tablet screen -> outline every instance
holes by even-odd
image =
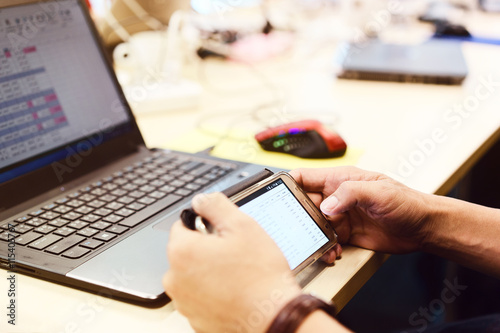
[[[244,212],[256,220],[278,245],[288,261],[290,268],[294,269],[328,242],[328,238],[282,180],[277,178],[277,180],[235,203]]]

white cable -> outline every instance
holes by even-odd
[[[185,12],[181,10],[177,10],[171,15],[167,29],[166,38],[167,40],[165,53],[166,57],[164,64],[164,72],[169,73],[169,74],[174,82],[180,78],[183,64],[182,58],[182,53],[177,50],[179,44],[181,29],[184,22],[185,16]]]
[[[128,32],[120,23],[114,16],[111,12],[110,10],[107,15],[106,14],[104,18],[106,22],[112,30],[122,41],[127,41],[130,39],[130,35]]]
[[[144,23],[154,30],[158,30],[162,28],[163,24],[158,20],[150,15],[136,0],[123,0],[124,3],[128,6],[130,10],[138,16],[141,20]]]

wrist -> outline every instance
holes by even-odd
[[[420,244],[420,251],[429,252],[435,245],[438,240],[444,226],[444,221],[449,210],[448,203],[443,197],[437,195],[425,194],[424,199],[425,214],[422,223],[422,240]]]
[[[294,333],[310,331],[314,327],[319,326],[326,328],[329,321],[332,321],[336,313],[336,309],[333,305],[311,295],[307,294],[301,294],[288,302],[278,313],[267,329],[266,333]]]
[[[423,251],[439,255],[455,252],[459,253],[463,252],[467,249],[473,249],[480,251],[483,247],[488,246],[488,240],[495,232],[498,219],[493,216],[492,209],[456,199],[442,196],[433,196],[434,198],[429,210],[428,219],[425,224],[427,237],[423,245]]]
[[[298,328],[296,333],[324,332],[338,332],[336,333],[345,332],[352,332],[341,324],[335,319],[331,317],[323,311],[319,310],[316,310],[308,316]]]

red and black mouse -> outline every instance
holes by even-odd
[[[285,153],[304,158],[327,158],[340,157],[344,155],[348,146],[343,139],[336,133],[326,128],[318,120],[303,120],[282,125],[265,130],[255,135],[255,138],[263,149],[268,151]]]

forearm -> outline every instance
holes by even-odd
[[[426,224],[429,228],[428,236],[423,246],[423,250],[446,258],[469,267],[495,276],[500,277],[500,210],[481,206],[446,197],[435,197],[430,206],[430,213]]]

